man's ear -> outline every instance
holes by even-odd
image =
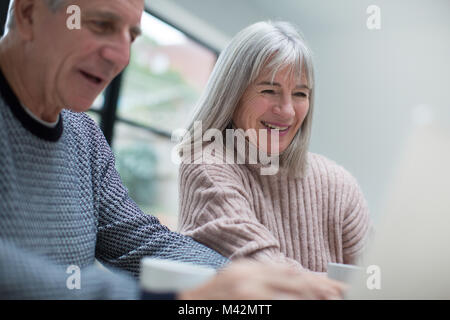
[[[36,10],[36,5],[40,5],[36,2],[42,2],[42,0],[14,0],[14,11],[15,26],[23,39],[26,40],[32,40],[34,36],[34,31],[33,29],[35,12]]]

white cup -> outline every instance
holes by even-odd
[[[203,266],[195,265],[190,263],[144,257],[141,261],[140,278],[140,285],[143,290],[156,293],[177,292],[194,288],[204,283],[213,277],[216,273],[215,269]]]
[[[352,282],[356,278],[360,278],[363,274],[363,268],[357,266],[345,264],[335,263],[328,263],[327,272],[328,278],[336,280],[346,283]]]

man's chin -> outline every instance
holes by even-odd
[[[63,103],[64,109],[69,110],[75,112],[85,112],[89,110],[92,106],[94,104],[95,98],[98,96],[92,96],[90,95],[86,97],[79,96],[77,97],[71,97],[68,99],[64,99]]]
[[[92,106],[94,102],[95,101],[89,101],[91,102],[76,103],[70,104],[65,106],[64,109],[69,110],[75,112],[85,112],[89,110]]]

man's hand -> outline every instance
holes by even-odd
[[[178,297],[181,300],[255,300],[294,299],[342,299],[345,285],[341,283],[313,273],[299,271],[285,265],[277,264],[264,264],[251,261],[238,261],[232,263],[227,267],[220,271],[212,280],[197,288],[180,293]]]

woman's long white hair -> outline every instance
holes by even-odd
[[[206,87],[195,108],[193,118],[188,122],[187,130],[190,137],[194,137],[194,123],[201,120],[202,128],[202,134],[209,129],[217,129],[223,132],[231,123],[233,114],[246,88],[255,81],[261,72],[270,71],[274,79],[278,70],[288,67],[291,75],[300,76],[305,72],[308,85],[311,90],[309,96],[309,110],[299,130],[288,147],[280,156],[280,167],[288,169],[290,173],[300,176],[304,175],[307,164],[307,155],[311,131],[314,102],[314,73],[312,59],[312,54],[298,30],[291,24],[287,22],[274,22],[268,21],[253,24],[239,32],[231,41],[220,55],[210,77]]]

